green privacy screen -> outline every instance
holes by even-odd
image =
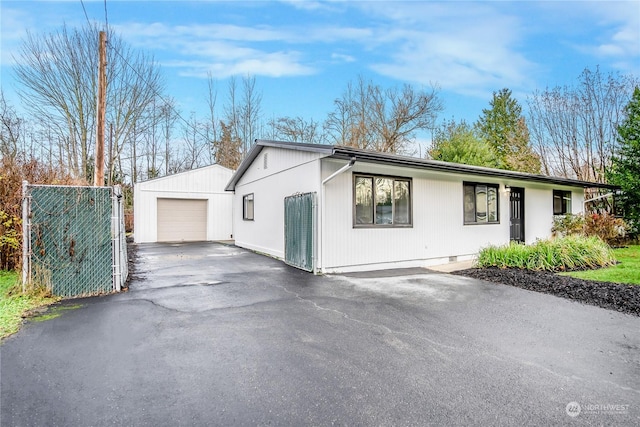
[[[28,199],[30,212],[29,216],[31,264],[30,272],[31,280],[50,286],[54,295],[71,297],[111,292],[113,288],[111,221],[112,209],[112,188],[106,187],[29,186],[26,195]]]
[[[313,257],[314,259],[314,219],[315,193],[307,193],[290,196],[285,198],[285,262],[295,267],[311,272],[314,268]]]

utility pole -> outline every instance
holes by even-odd
[[[113,146],[113,123],[110,123],[109,141],[108,158],[108,163],[107,174],[108,172],[107,181],[107,186],[112,186],[112,179],[113,159],[113,155],[112,153],[113,149],[112,144]]]
[[[106,98],[106,32],[102,31],[99,34],[99,63],[98,82],[97,105],[97,125],[96,138],[95,163],[94,186],[104,186],[104,156],[105,134]]]

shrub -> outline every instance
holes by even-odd
[[[625,241],[629,228],[623,219],[606,213],[600,214],[595,213],[586,216],[584,223],[584,233],[588,236],[597,236],[612,246],[621,246]]]
[[[571,214],[554,217],[552,232],[554,236],[571,236],[575,235],[590,236],[597,236],[612,246],[620,246],[627,240],[629,227],[622,218],[618,218],[605,212],[600,214],[596,213],[587,215],[585,218],[582,214],[575,215]]]
[[[498,247],[492,246],[482,249],[479,254],[477,263],[479,267],[518,268],[522,269],[556,271],[590,269],[614,265],[616,261],[612,251],[608,244],[598,237],[568,236],[551,240],[541,240],[531,245],[526,245],[513,242],[505,246]]]
[[[568,215],[560,215],[554,216],[553,224],[552,228],[552,232],[555,236],[559,236],[580,235],[584,233],[584,219],[582,215],[566,214]]]
[[[0,158],[0,269],[11,270],[18,268],[21,262],[22,228],[21,222],[22,212],[22,181],[26,180],[32,184],[83,184],[83,181],[75,180],[62,170],[51,165],[47,165],[34,160],[25,160],[20,157],[12,157],[6,156]]]

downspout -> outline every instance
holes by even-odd
[[[322,181],[323,189],[324,185],[336,177],[352,167],[355,163],[356,161],[356,157],[352,157],[349,163],[338,170]]]
[[[356,157],[352,156],[348,164],[347,164],[329,176],[322,181],[321,190],[321,213],[320,224],[321,224],[319,236],[319,248],[318,252],[320,256],[320,265],[316,267],[316,275],[320,270],[320,268],[324,268],[324,261],[323,250],[324,248],[323,241],[325,226],[325,208],[326,204],[325,199],[325,185],[339,175],[343,173],[349,169],[353,167],[356,162]]]
[[[586,200],[583,201],[583,212],[586,212],[586,204],[593,201],[598,200],[612,196],[616,196],[614,192],[612,192],[599,196]]]

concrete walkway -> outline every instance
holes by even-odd
[[[473,268],[475,264],[475,260],[469,260],[465,261],[461,261],[451,262],[444,264],[433,266],[428,267],[428,269],[433,270],[438,272],[449,273],[466,269]]]

